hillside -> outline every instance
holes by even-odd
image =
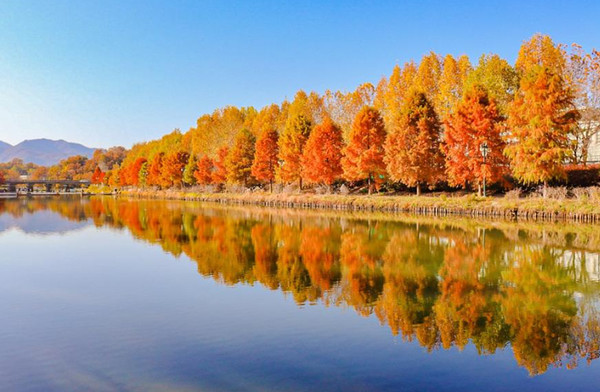
[[[74,155],[82,155],[91,158],[95,150],[94,148],[90,148],[76,143],[72,143],[62,140],[36,139],[32,140],[26,140],[14,146],[5,143],[0,141],[0,162],[8,162],[15,158],[21,159],[26,163],[31,162],[40,165],[48,166],[56,164],[61,160]]]
[[[8,149],[12,147],[10,144],[0,141],[0,154],[1,154]]]

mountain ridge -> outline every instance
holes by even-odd
[[[0,162],[8,162],[16,158],[21,159],[26,163],[34,163],[38,165],[49,166],[56,164],[63,159],[76,155],[82,155],[91,158],[96,148],[91,148],[78,143],[69,142],[62,139],[55,140],[44,138],[32,139],[25,140],[13,146],[0,140]]]

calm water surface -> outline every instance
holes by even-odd
[[[512,391],[516,390],[597,391],[600,387],[600,286],[600,227],[563,224],[533,224],[368,215],[353,215],[245,208],[228,208],[193,203],[119,200],[108,198],[84,199],[25,199],[0,201],[0,391],[232,391]]]

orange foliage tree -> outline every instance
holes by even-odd
[[[271,192],[272,190],[272,185],[275,178],[275,171],[278,164],[278,155],[279,151],[278,146],[278,132],[274,129],[267,129],[262,132],[257,141],[256,144],[254,160],[251,169],[251,174],[259,181],[269,182]]]
[[[342,175],[343,171],[341,163],[343,143],[341,130],[331,119],[326,118],[322,124],[316,126],[311,133],[305,146],[302,158],[303,177],[311,184],[323,183],[329,186]]]
[[[484,179],[488,182],[493,183],[499,181],[507,171],[507,161],[503,154],[505,146],[502,136],[504,130],[503,119],[499,113],[495,102],[481,86],[475,85],[466,92],[462,100],[458,104],[454,113],[449,116],[446,122],[445,142],[441,145],[445,153],[446,171],[450,185],[465,187],[467,183],[476,183],[478,187],[478,193],[481,193],[481,185]],[[485,143],[488,147],[488,154],[484,162],[479,148]]]
[[[574,99],[570,77],[566,72],[566,55],[562,45],[555,45],[550,37],[537,34],[522,45],[516,63],[516,69],[520,79],[519,87],[509,108],[509,116],[510,142],[505,151],[510,160],[514,177],[524,183],[543,183],[544,197],[546,193],[548,181],[565,176],[563,165],[571,155],[570,146],[571,142],[569,136],[573,133],[579,114],[573,109]]]
[[[207,185],[213,183],[213,173],[214,165],[212,159],[206,155],[205,155],[200,158],[197,164],[197,170],[193,173],[197,183],[201,185]]]
[[[98,167],[96,167],[92,176],[91,181],[92,184],[99,184],[103,183],[105,175],[105,173]]]
[[[138,157],[134,162],[132,166],[129,168],[128,179],[128,183],[135,186],[139,186],[139,174],[142,167],[147,161],[147,159],[143,157]]]
[[[153,186],[161,186],[161,174],[163,163],[164,153],[160,152],[154,156],[148,170],[147,180],[146,181],[148,185]]]
[[[398,127],[392,130],[389,134],[385,144],[387,169],[392,180],[401,182],[408,186],[416,187],[416,193],[420,196],[422,184],[431,187],[442,179],[444,167],[444,159],[440,149],[441,129],[439,121],[433,107],[426,97],[424,93],[415,90],[410,95],[403,106]]]
[[[509,114],[510,144],[506,147],[505,152],[511,163],[513,174],[516,178],[526,184],[542,182],[544,186],[544,197],[546,194],[547,182],[555,178],[560,178],[565,176],[563,165],[566,159],[570,156],[569,141],[569,136],[576,123],[578,113],[572,109],[572,96],[560,75],[552,73],[549,69],[540,65],[536,65],[522,77],[517,95],[511,105]]]
[[[227,170],[226,161],[229,151],[228,147],[224,146],[219,148],[217,152],[217,156],[214,160],[214,170],[212,173],[212,183],[221,185],[225,183],[227,179]]]
[[[380,114],[375,108],[365,106],[357,115],[353,123],[349,136],[349,140],[347,145],[343,151],[343,157],[341,162],[345,178],[350,181],[367,180],[368,184],[368,193],[372,193],[373,184],[378,188],[385,178],[386,174],[384,159],[384,144],[386,132],[383,120]]]
[[[300,188],[302,188],[301,163],[301,158],[304,147],[311,131],[312,123],[303,115],[298,115],[288,118],[284,131],[279,139],[279,158],[282,162],[277,171],[277,175],[281,182],[288,183],[295,181],[299,181]]]
[[[183,171],[185,166],[189,158],[189,153],[182,151],[174,151],[165,157],[163,167],[161,173],[161,186],[165,187],[169,187],[173,186],[178,187],[182,187]]]
[[[254,157],[255,149],[255,137],[248,129],[244,129],[239,132],[235,140],[232,148],[229,152],[226,159],[227,177],[228,182],[236,184],[243,184],[244,186],[248,186],[251,179],[251,169]]]

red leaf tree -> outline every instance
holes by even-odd
[[[276,130],[272,129],[269,129],[262,132],[256,143],[255,155],[251,170],[251,174],[259,181],[264,182],[268,182],[270,185],[270,189],[272,192],[272,185],[275,178],[275,171],[278,165],[278,155],[279,151],[278,144],[278,134]]]
[[[407,186],[416,187],[416,194],[420,195],[422,185],[433,186],[443,178],[444,168],[444,159],[440,149],[441,135],[441,128],[440,123],[432,105],[427,99],[423,92],[413,91],[405,102],[401,111],[398,126],[390,132],[385,144],[387,169],[392,180],[401,182]]]
[[[134,162],[129,169],[128,174],[128,183],[135,186],[139,186],[139,174],[142,167],[147,161],[147,159],[143,157],[138,157]]]
[[[511,163],[513,174],[516,178],[526,184],[543,182],[545,196],[547,184],[551,179],[564,177],[565,173],[563,165],[571,152],[569,145],[569,135],[572,131],[576,123],[578,113],[572,109],[572,95],[560,75],[552,73],[548,68],[537,65],[522,77],[519,90],[509,109],[509,128],[511,132],[510,138],[511,142],[506,148],[505,152]]]
[[[228,147],[224,146],[217,151],[217,156],[214,160],[214,169],[212,175],[212,183],[220,185],[224,184],[227,180],[227,171],[226,160],[229,153]]]
[[[189,153],[182,151],[174,151],[165,157],[161,173],[161,181],[160,185],[163,187],[182,187],[183,171],[185,166],[189,158]]]
[[[348,145],[344,148],[341,162],[344,174],[344,178],[350,181],[368,180],[368,193],[372,193],[373,184],[378,188],[385,178],[386,174],[386,166],[384,160],[384,143],[386,136],[386,132],[383,120],[379,112],[375,109],[371,107],[364,107],[356,116],[349,134],[349,138]]]
[[[161,186],[161,175],[164,157],[164,153],[160,152],[155,155],[154,156],[148,170],[147,184],[151,186]]]
[[[457,106],[455,112],[448,116],[446,123],[445,141],[442,146],[445,153],[446,169],[450,185],[466,187],[468,183],[477,184],[479,194],[481,192],[481,185],[484,179],[490,183],[498,182],[508,170],[507,161],[503,154],[505,143],[502,137],[505,128],[502,117],[499,113],[495,102],[483,87],[476,85],[468,90]],[[480,148],[485,143],[488,147],[488,153],[484,163]]]
[[[194,173],[194,177],[196,178],[196,182],[201,185],[207,185],[213,183],[213,175],[214,165],[212,159],[206,155],[203,155],[197,164],[197,169]]]
[[[105,174],[99,167],[96,167],[93,174],[92,173],[91,182],[93,184],[102,184],[104,180]],[[1,171],[0,173],[0,177],[2,175]],[[1,180],[0,183],[2,182]]]
[[[343,143],[341,130],[331,119],[326,118],[322,124],[316,126],[312,131],[305,146],[302,158],[303,176],[308,183],[315,184],[322,183],[330,186],[336,179],[340,178],[343,172],[341,163]]]

